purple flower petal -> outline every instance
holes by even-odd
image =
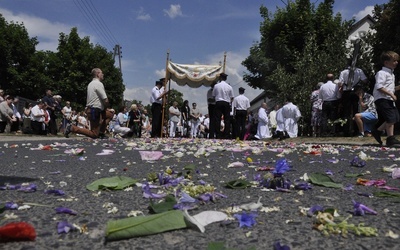
[[[286,245],[280,245],[282,244],[278,241],[274,243],[274,250],[290,250],[290,247]]]
[[[192,197],[188,194],[184,192],[181,193],[181,198],[179,199],[179,203],[194,203],[198,201]]]
[[[273,174],[283,174],[289,170],[290,170],[290,167],[286,159],[281,159],[276,162],[275,168],[273,172]]]
[[[359,215],[364,216],[366,212],[374,215],[377,215],[377,212],[360,203],[353,200],[354,208],[354,215]]]
[[[294,186],[296,190],[307,190],[312,189],[312,185],[311,184],[306,182],[304,182],[300,183],[295,184],[295,186]]]
[[[165,197],[167,195],[165,194],[158,194],[152,193],[150,187],[148,183],[147,183],[142,186],[143,196],[145,198],[149,198],[160,199]]]
[[[255,213],[247,213],[243,212],[242,214],[235,214],[234,216],[239,222],[239,226],[240,228],[245,227],[251,227],[256,224],[255,216],[256,218],[257,216],[257,214]]]
[[[62,222],[58,222],[57,227],[58,234],[65,233],[67,233],[72,230],[76,228],[71,224],[66,221],[60,221]]]
[[[316,212],[323,211],[323,207],[319,205],[315,205],[313,206],[308,210],[307,215],[310,217],[312,217]]]
[[[325,174],[326,172],[326,175],[334,175],[332,171],[330,170],[326,170]]]
[[[201,180],[200,179],[199,184],[204,186],[205,184],[206,186],[206,182],[203,180]]]
[[[358,157],[359,156],[355,156],[350,162],[351,167],[352,166],[359,167],[364,167],[366,164],[366,162]]]
[[[46,190],[45,193],[48,194],[53,194],[57,196],[60,196],[65,195],[64,191],[60,190]]]
[[[28,193],[29,192],[34,192],[38,189],[37,188],[36,184],[32,184],[34,183],[26,185],[21,185],[19,189],[17,190],[19,191]]]
[[[68,208],[64,207],[57,207],[59,208],[55,208],[57,214],[58,213],[63,213],[73,215],[77,215],[77,212]]]
[[[350,184],[347,185],[342,189],[346,191],[350,191],[354,190],[354,185]]]
[[[17,207],[19,207],[17,203],[11,202],[6,202],[4,208],[5,206],[5,210],[15,210],[19,208]]]

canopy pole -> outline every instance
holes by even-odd
[[[166,95],[163,96],[162,105],[162,114],[161,131],[161,138],[163,138],[164,124],[165,109],[166,99]],[[165,73],[165,77],[163,85],[165,91],[166,87],[165,89],[168,79],[167,80],[168,74],[168,69],[169,55],[170,53],[168,48],[167,52],[166,67]],[[168,132],[168,128],[166,131]]]
[[[225,50],[224,55],[223,68],[223,73],[225,73],[226,60],[226,56],[227,54]]]

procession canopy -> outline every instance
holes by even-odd
[[[220,73],[223,73],[223,66],[219,65],[199,65],[179,64],[169,61],[167,67],[167,78],[175,81],[178,85],[183,86],[187,85],[192,88],[197,88],[203,86],[209,87],[212,83],[218,79]]]

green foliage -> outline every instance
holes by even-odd
[[[400,0],[391,0],[387,3],[382,5],[376,5],[374,9],[374,14],[373,18],[377,21],[374,27],[376,32],[371,38],[371,42],[373,49],[373,62],[375,62],[375,70],[379,70],[382,66],[379,59],[382,52],[390,50],[400,53],[400,17],[399,13],[400,5]],[[400,68],[398,66],[395,71],[395,75],[399,76],[400,72]]]
[[[324,81],[327,73],[339,74],[346,64],[346,56],[348,52],[345,46],[345,40],[350,26],[354,21],[342,21],[340,14],[333,15],[333,0],[325,0],[316,7],[307,0],[290,1],[285,8],[279,9],[272,16],[266,7],[261,6],[260,11],[261,15],[264,19],[260,26],[261,41],[254,44],[250,49],[250,55],[241,63],[247,68],[248,72],[244,74],[244,79],[251,87],[264,89],[267,95],[274,102],[282,102],[290,95],[294,103],[299,106],[303,116],[303,121],[309,122],[311,114],[310,94],[318,82]]]
[[[80,110],[86,106],[86,88],[91,79],[91,70],[94,68],[101,68],[105,76],[103,82],[112,107],[117,107],[121,105],[125,88],[122,81],[122,73],[115,67],[112,53],[99,45],[93,45],[90,41],[89,37],[80,38],[78,34],[77,28],[72,28],[70,34],[60,33],[59,42],[57,52],[45,51],[36,51],[35,47],[38,43],[36,38],[29,38],[27,31],[23,24],[7,22],[0,13],[0,59],[0,87],[5,90],[6,94],[25,97],[31,99],[36,99],[42,97],[47,89],[51,89],[53,93],[61,95],[65,101],[70,101],[74,109]]]

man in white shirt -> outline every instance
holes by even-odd
[[[333,126],[328,130],[328,120],[332,122],[337,119],[338,103],[338,97],[340,97],[339,88],[338,84],[333,83],[334,75],[329,73],[327,76],[327,82],[320,87],[319,96],[323,103],[322,108],[322,119],[321,124],[322,132],[322,136],[335,135],[335,127]]]
[[[43,110],[44,106],[45,105],[43,100],[39,100],[37,104],[33,108],[32,106],[30,117],[31,121],[31,125],[33,134],[41,135],[45,135],[47,134],[45,130],[43,128],[43,123],[45,119],[45,111]]]
[[[151,136],[152,138],[161,137],[162,115],[162,108],[163,98],[168,92],[163,87],[165,79],[159,79],[161,80],[157,81],[155,87],[153,87],[152,92],[150,99],[152,116],[152,121]]]
[[[236,122],[237,135],[241,141],[242,139],[243,141],[246,130],[246,120],[248,112],[248,110],[250,107],[250,102],[248,98],[244,95],[245,89],[241,87],[239,89],[239,94],[238,96],[234,98],[232,105],[234,109],[235,118]]]
[[[228,74],[222,73],[220,75],[220,82],[215,85],[213,91],[213,95],[215,99],[216,103],[215,109],[216,121],[216,130],[218,139],[228,139],[230,132],[230,116],[231,108],[230,104],[234,97],[233,90],[231,86],[226,82]],[[223,115],[224,124],[225,124],[223,132],[221,134],[221,120]]]

